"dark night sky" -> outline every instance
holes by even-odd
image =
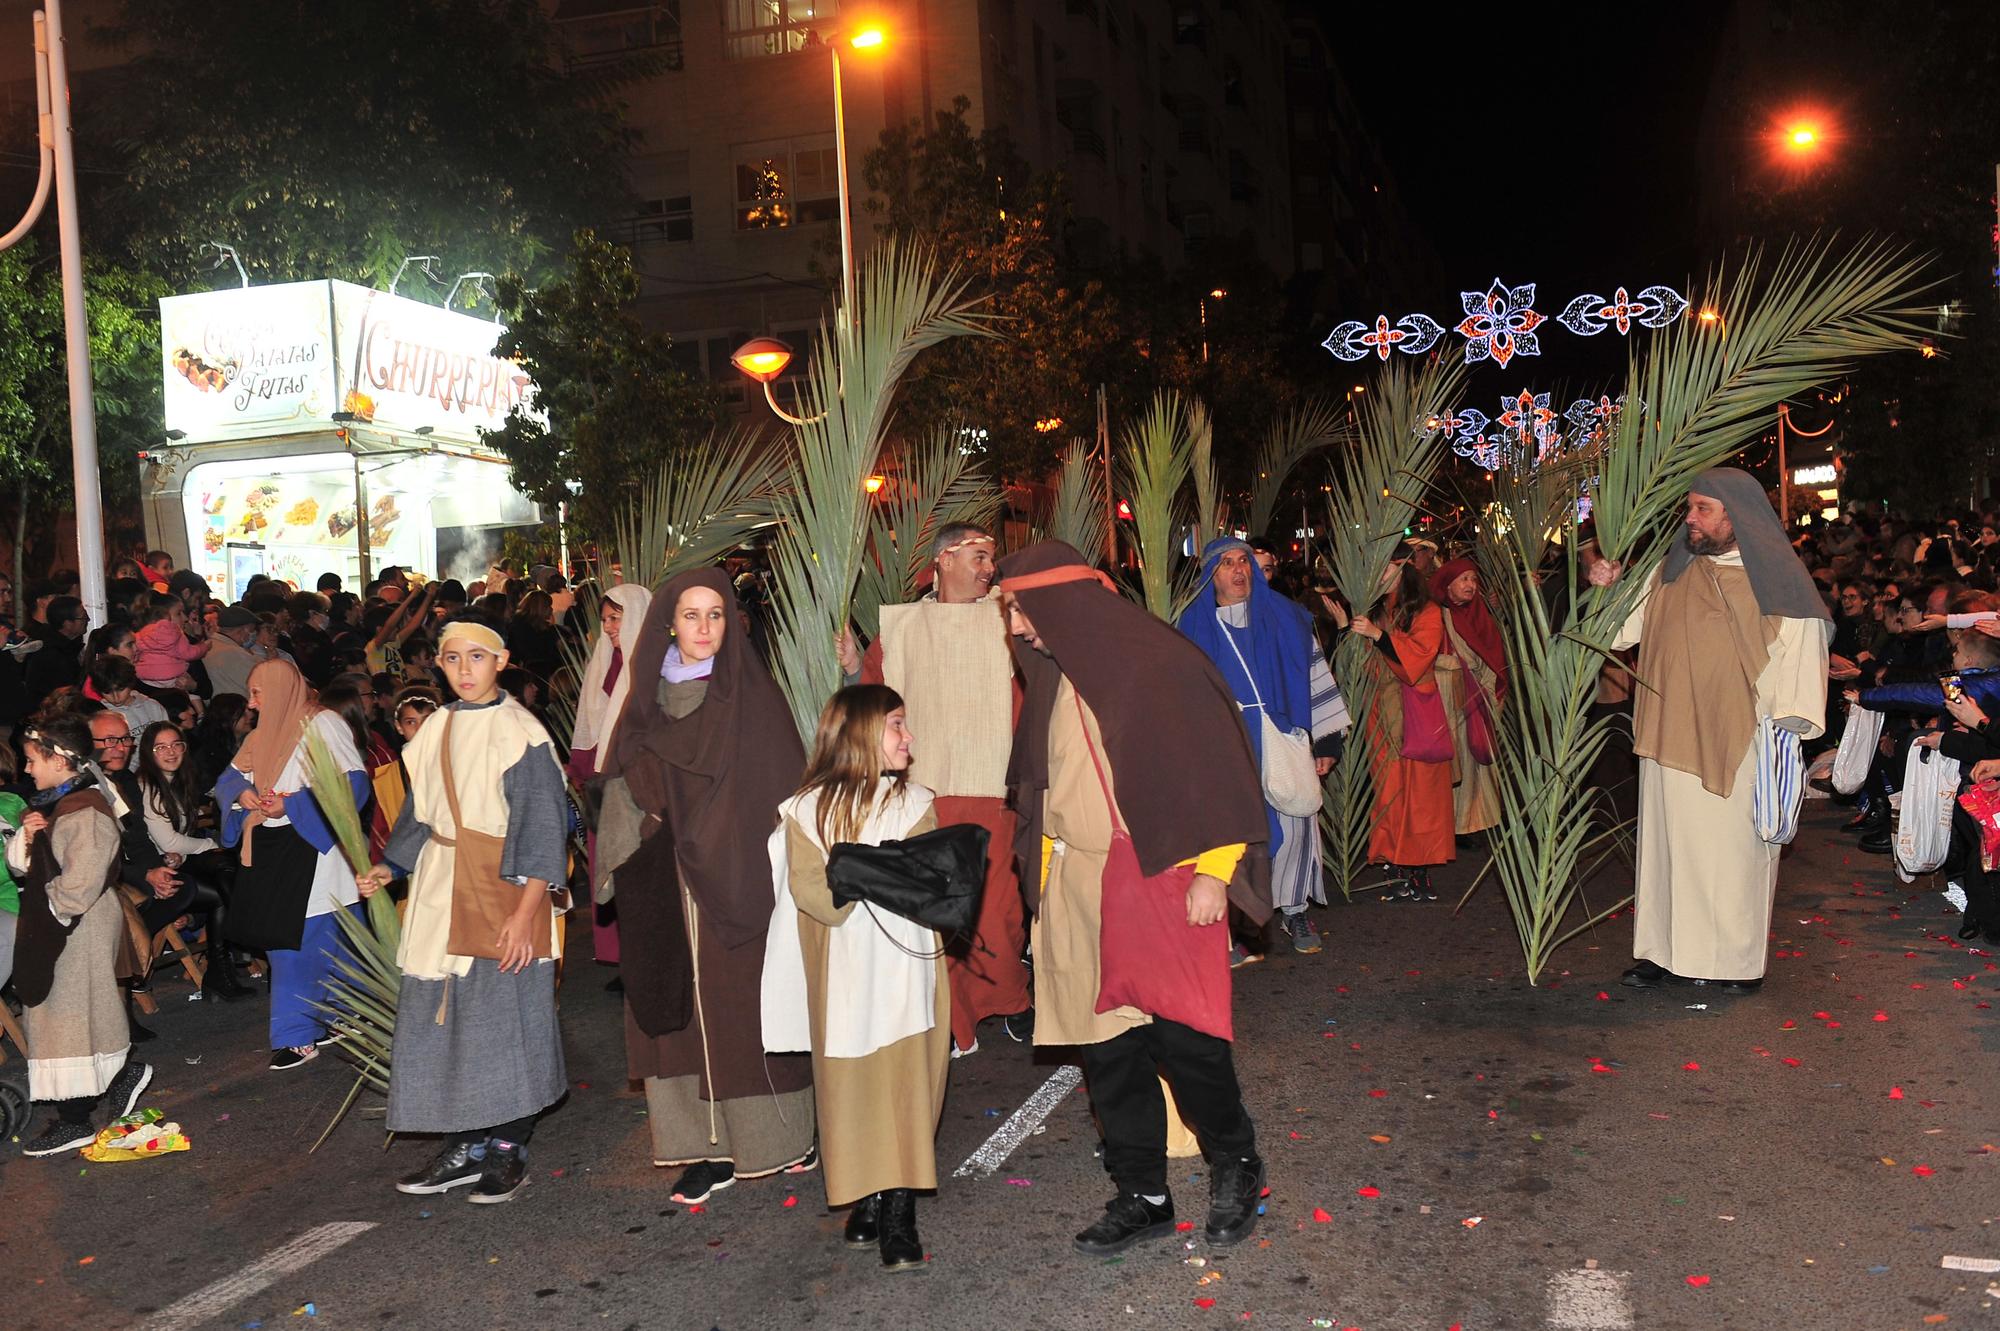
[[[1410,304],[1449,325],[1459,314],[1458,291],[1484,288],[1493,280],[1537,283],[1537,309],[1552,320],[1572,295],[1664,282],[1685,293],[1687,276],[1709,262],[1694,238],[1702,119],[1721,22],[1729,6],[1716,0],[1674,4],[1647,1],[1621,6],[1520,5],[1451,12],[1422,4],[1344,5],[1327,20],[1343,72],[1412,213],[1443,261],[1447,288]],[[1621,360],[1622,338],[1581,339],[1550,323],[1539,364],[1525,362],[1538,389],[1601,375]],[[1525,374],[1519,358],[1505,372],[1487,368],[1475,381],[1480,397]],[[1378,311],[1356,311],[1347,317],[1369,319]]]

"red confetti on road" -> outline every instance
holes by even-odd
[[[1902,1100],[1904,1097],[1904,1092],[1900,1086],[1892,1086],[1888,1093],[1888,1098],[1892,1100]]]
[[[1929,1166],[1920,1164],[1912,1167],[1911,1172],[1915,1177],[1925,1178],[1933,1176],[1935,1172],[1933,1168]]]
[[[1691,1061],[1683,1065],[1683,1071],[1701,1071],[1701,1065],[1697,1062]]]
[[[1331,1214],[1324,1209],[1315,1207],[1312,1213],[1312,1219],[1317,1223],[1330,1223],[1332,1219]]]
[[[1356,1189],[1356,1195],[1366,1199],[1378,1198],[1381,1194],[1379,1188],[1371,1185],[1367,1185]]]
[[[1685,1283],[1696,1288],[1706,1287],[1710,1282],[1710,1276],[1704,1274],[1688,1275]]]

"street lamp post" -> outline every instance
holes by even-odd
[[[1199,300],[1200,316],[1202,362],[1206,364],[1210,357],[1207,333],[1207,315],[1206,308],[1208,299],[1222,300],[1229,294],[1225,288],[1215,287]]]
[[[850,31],[844,31],[828,44],[831,54],[835,122],[839,220],[842,261],[842,308],[851,322],[855,305],[854,272],[850,194],[840,48],[843,41],[859,50],[874,50],[882,47],[886,39],[881,27],[871,24],[865,24]]]

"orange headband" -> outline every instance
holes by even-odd
[[[1095,580],[1106,590],[1116,594],[1117,588],[1113,581],[1100,570],[1082,565],[1067,565],[1000,580],[998,590],[1008,594],[1069,583]]]

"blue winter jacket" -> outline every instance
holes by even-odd
[[[1899,712],[1929,715],[1946,710],[1942,679],[1900,682],[1861,690],[1860,705],[1879,712]],[[1965,693],[1990,715],[2000,715],[2000,669],[1970,669],[1956,672]]]

